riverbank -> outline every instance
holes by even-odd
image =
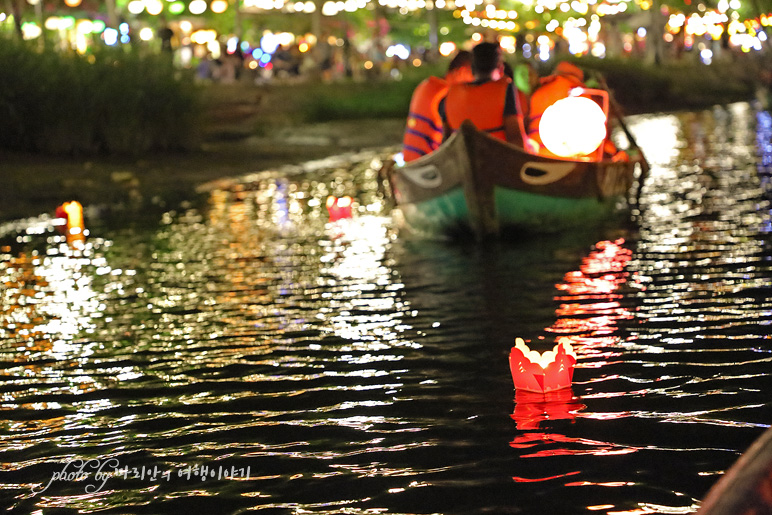
[[[397,106],[410,100],[385,98],[397,87],[384,84],[289,85],[285,84],[260,85],[240,83],[231,85],[212,84],[204,87],[205,105],[200,130],[200,144],[188,151],[151,153],[138,156],[48,156],[0,152],[3,186],[0,190],[0,222],[50,212],[63,201],[77,198],[85,205],[107,206],[117,211],[154,211],[174,208],[182,202],[198,199],[197,186],[212,181],[365,149],[399,146],[404,128],[404,117],[393,114],[408,110]],[[634,69],[628,66],[623,73],[608,72],[609,82],[626,111],[630,114],[680,108],[691,109],[738,100],[750,100],[746,79],[729,81],[717,76],[688,89],[693,80],[680,79],[679,88],[667,87],[671,94],[652,98],[651,93],[661,81],[660,73],[647,75],[649,88],[643,91],[624,82]],[[390,106],[391,112],[379,114],[379,106]]]
[[[63,201],[76,199],[85,205],[107,206],[117,211],[176,208],[181,202],[194,200],[199,195],[195,188],[208,182],[360,150],[399,145],[405,125],[403,119],[338,121],[277,127],[263,135],[250,134],[244,129],[254,122],[254,114],[227,122],[210,123],[200,148],[186,152],[158,153],[135,158],[123,156],[73,158],[7,153],[0,152],[4,187],[0,189],[0,222],[51,212]]]

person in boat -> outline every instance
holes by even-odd
[[[462,122],[469,120],[479,129],[501,139],[518,144],[522,144],[522,134],[519,129],[515,96],[512,79],[507,76],[501,48],[498,43],[481,42],[472,49],[472,70],[475,81],[451,85],[445,98],[440,104],[440,111],[443,121],[445,138],[460,127]]]
[[[520,134],[527,135],[526,124],[529,117],[530,107],[530,95],[535,91],[539,84],[539,75],[532,63],[528,61],[518,62],[512,71],[511,77],[515,87],[515,96]]]
[[[584,72],[574,64],[563,60],[556,67],[553,74],[540,79],[539,84],[530,96],[526,134],[525,148],[533,153],[538,153],[553,156],[544,146],[539,135],[539,124],[542,116],[547,108],[559,100],[568,97],[571,90],[578,87],[582,88],[586,87],[584,80]],[[608,157],[617,161],[626,161],[630,159],[626,152],[618,150],[611,139],[607,137],[603,144],[604,157]]]
[[[557,66],[552,74],[541,79],[539,84],[530,96],[528,120],[526,126],[527,135],[526,148],[534,153],[541,153],[545,152],[539,133],[539,124],[542,116],[547,108],[559,100],[568,97],[571,90],[577,87],[585,87],[583,71],[572,63],[563,60]]]
[[[449,65],[448,70],[444,78],[431,76],[419,83],[412,95],[403,141],[402,153],[405,163],[414,160],[435,150],[441,143],[443,139],[443,125],[438,108],[440,101],[446,96],[449,85],[457,83],[469,82],[474,79],[471,69],[472,55],[469,51],[463,50],[458,52]]]

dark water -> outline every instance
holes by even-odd
[[[493,245],[419,241],[400,235],[384,212],[376,186],[377,153],[250,177],[212,192],[207,208],[166,213],[153,227],[93,223],[85,251],[71,252],[45,219],[2,226],[0,358],[0,505],[13,513],[44,514],[107,513],[168,514],[176,513],[399,514],[417,513],[630,514],[694,512],[712,483],[772,421],[771,316],[770,116],[739,104],[700,112],[637,118],[631,125],[653,165],[639,229],[619,217],[605,226],[561,236],[514,238]],[[572,388],[546,398],[515,394],[506,358],[516,336],[542,351],[563,340],[571,342],[579,357]],[[329,194],[355,196],[359,213],[351,220],[328,224],[324,202]]]

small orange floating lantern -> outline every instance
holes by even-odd
[[[327,198],[326,204],[329,214],[329,221],[335,221],[346,218],[352,218],[352,208],[353,200],[350,196],[336,197],[332,195]]]
[[[77,201],[72,201],[61,204],[56,210],[56,217],[65,219],[66,221],[64,232],[66,237],[67,243],[71,245],[82,244],[85,240],[85,228],[82,205]]]
[[[569,343],[563,342],[556,345],[553,350],[542,353],[530,349],[521,338],[516,338],[516,346],[512,348],[509,356],[510,368],[515,388],[519,390],[542,393],[570,387],[572,383],[573,372],[577,359],[572,347]]]

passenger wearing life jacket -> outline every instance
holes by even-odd
[[[483,42],[473,47],[472,71],[476,80],[470,83],[456,84],[449,86],[447,97],[440,103],[440,112],[443,118],[445,137],[449,137],[465,120],[469,120],[479,129],[501,139],[521,144],[522,137],[518,124],[514,89],[510,78],[504,75],[504,63],[501,48],[497,43]]]
[[[531,95],[530,100],[529,118],[526,128],[530,145],[534,151],[544,151],[539,133],[539,122],[546,109],[557,101],[567,97],[572,89],[578,87],[584,87],[584,74],[581,69],[569,62],[562,61],[557,66],[553,74],[541,79],[540,84]]]
[[[539,132],[539,123],[546,109],[559,100],[568,97],[571,90],[578,87],[585,87],[583,71],[570,62],[562,61],[557,65],[553,74],[541,79],[539,86],[531,93],[528,121],[526,126],[527,136],[524,147],[531,152],[554,156],[543,145]],[[616,161],[627,161],[630,157],[623,151],[619,151],[608,136],[603,143],[603,157],[609,157]]]
[[[420,83],[416,88],[411,99],[408,118],[403,139],[403,148],[402,152],[405,162],[414,160],[433,151],[441,144],[443,137],[442,119],[438,110],[439,103],[445,96],[450,84],[473,81],[471,68],[472,54],[467,51],[460,51],[451,62],[444,78],[431,76]]]

